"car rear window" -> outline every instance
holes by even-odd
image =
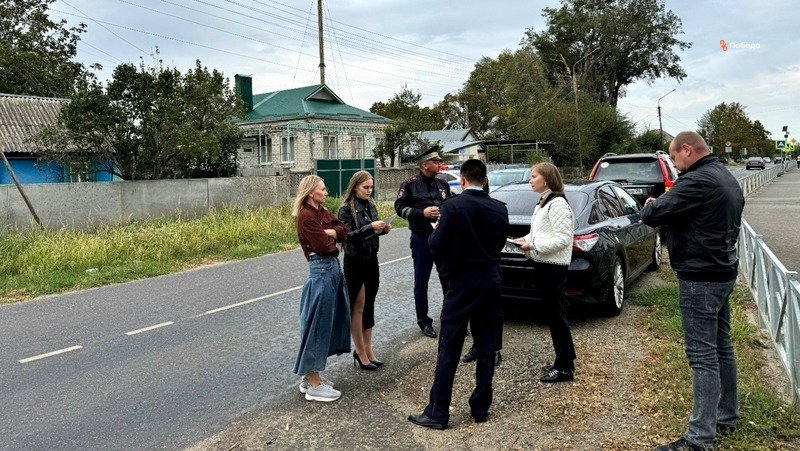
[[[509,216],[526,216],[530,217],[533,213],[534,207],[540,198],[539,194],[532,191],[522,190],[508,190],[498,189],[492,193],[492,197],[505,203],[508,210]],[[576,215],[584,209],[588,201],[588,196],[582,192],[574,191],[567,191],[566,196],[571,208]]]
[[[643,161],[604,161],[600,163],[594,176],[594,180],[604,180],[625,181],[629,182],[638,181],[644,181],[654,183],[663,183],[664,177],[656,160],[651,159]]]
[[[492,186],[500,186],[515,182],[524,180],[526,170],[522,170],[518,172],[490,172],[488,175],[488,184]]]

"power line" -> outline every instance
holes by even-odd
[[[280,48],[288,51],[295,52],[295,50],[284,47],[257,39],[251,36],[234,33],[228,30],[205,24],[159,10],[141,5],[125,0],[118,0],[121,2],[167,16],[246,39]],[[395,62],[389,62],[361,54],[346,52],[340,52],[363,59],[390,64],[410,70],[438,75],[448,76],[450,72],[454,72],[452,67],[444,67],[445,72],[422,69],[417,64],[413,67],[405,66]],[[198,13],[246,27],[252,29],[252,25],[179,4],[173,2],[169,0],[161,0],[163,2]],[[262,23],[262,21],[253,16],[212,4],[203,0],[193,0],[196,2]],[[387,51],[372,47],[366,47],[357,42],[354,47],[371,51],[393,57],[397,55]],[[289,36],[267,29],[259,30],[291,40],[297,40],[295,36]],[[300,33],[300,31],[286,28],[281,25],[266,21],[266,23],[288,31]],[[307,23],[303,25],[302,33],[304,42],[309,30]],[[299,53],[303,56],[313,56],[302,53],[302,47]],[[318,37],[318,33],[314,31],[313,36]],[[435,66],[442,66],[437,64],[431,64]]]
[[[93,21],[108,31],[113,35],[135,48],[144,54],[148,53],[140,48],[129,41],[123,38],[107,28],[100,22],[92,18],[84,13],[79,9],[73,6],[64,0],[62,0],[63,3],[77,11],[86,18]]]
[[[102,23],[111,26],[154,36],[183,43],[242,56],[246,56],[237,53],[220,49],[189,41],[139,29],[105,21],[95,20],[95,22]],[[400,78],[428,84],[450,87],[451,84],[419,79],[410,77],[398,77],[398,75],[364,67],[342,63],[343,64],[361,70],[375,73],[387,76]],[[217,30],[229,34],[247,39],[255,40],[249,37],[187,19],[172,15],[167,13],[166,15],[178,18],[185,21]],[[249,58],[267,62],[285,67],[291,68],[291,66],[271,61],[264,60],[247,56]],[[256,40],[254,41],[269,45],[289,51],[294,52],[294,50],[261,41]],[[61,11],[56,11],[63,14],[77,16],[73,14]],[[124,0],[120,0],[121,2],[133,4]],[[150,8],[134,5],[146,9]],[[160,11],[153,10],[155,13]]]
[[[409,45],[417,47],[434,52],[439,53],[469,61],[471,66],[473,59],[441,51],[427,47],[417,44],[405,41],[389,36],[352,25],[341,22],[334,21],[342,25],[379,36],[388,39],[399,42],[403,44]],[[279,2],[274,0],[268,0],[274,3],[276,3],[291,9],[298,9]],[[264,4],[258,0],[254,0],[258,3]],[[458,63],[452,63],[455,64],[460,64]]]

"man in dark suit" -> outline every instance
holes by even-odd
[[[461,184],[464,189],[461,194],[448,199],[441,205],[439,221],[429,240],[431,252],[447,286],[441,317],[441,326],[435,376],[430,393],[429,403],[422,414],[409,416],[409,422],[434,429],[446,429],[448,424],[453,382],[469,323],[477,350],[476,386],[469,400],[472,415],[477,423],[486,421],[492,398],[497,318],[500,301],[500,251],[505,245],[508,227],[508,212],[504,204],[489,197],[482,188],[486,175],[486,165],[479,160],[468,160],[461,165]]]

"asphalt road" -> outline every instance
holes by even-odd
[[[301,287],[307,275],[307,264],[298,250],[243,261],[210,266],[178,274],[44,298],[0,307],[0,446],[0,450],[123,450],[180,449],[211,436],[250,414],[275,406],[280,397],[296,390],[297,377],[291,373],[297,346],[297,314]],[[389,353],[420,337],[414,318],[411,263],[407,228],[381,238],[381,287],[376,313],[376,347]],[[800,171],[792,170],[747,198],[744,216],[790,270],[800,269],[795,226],[800,220]],[[440,310],[440,287],[434,276],[430,285],[433,316]],[[329,371],[352,364],[347,356],[330,358]],[[744,170],[733,170],[738,178],[747,174]]]
[[[307,263],[298,249],[244,261],[210,266],[178,274],[44,298],[0,307],[0,416],[0,450],[123,450],[179,449],[214,434],[251,412],[261,410],[279,395],[295,390],[298,378],[291,373],[298,343],[297,315],[301,287],[307,275]],[[381,333],[376,335],[376,347],[385,349],[398,342],[419,338],[411,294],[413,276],[407,229],[398,229],[381,239],[382,282],[376,316]],[[435,276],[429,284],[434,315],[441,307],[441,289]],[[347,356],[330,359],[329,370],[353,363]]]

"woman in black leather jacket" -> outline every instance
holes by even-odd
[[[354,363],[364,370],[375,370],[384,363],[375,357],[372,347],[372,329],[374,325],[374,306],[379,284],[379,269],[377,256],[379,245],[378,236],[387,233],[391,230],[391,226],[378,217],[377,207],[371,197],[374,186],[372,175],[366,171],[358,171],[351,179],[345,194],[344,203],[338,212],[339,219],[347,225],[350,231],[344,247],[345,253],[343,267],[351,305],[351,332],[355,349],[353,353]]]

